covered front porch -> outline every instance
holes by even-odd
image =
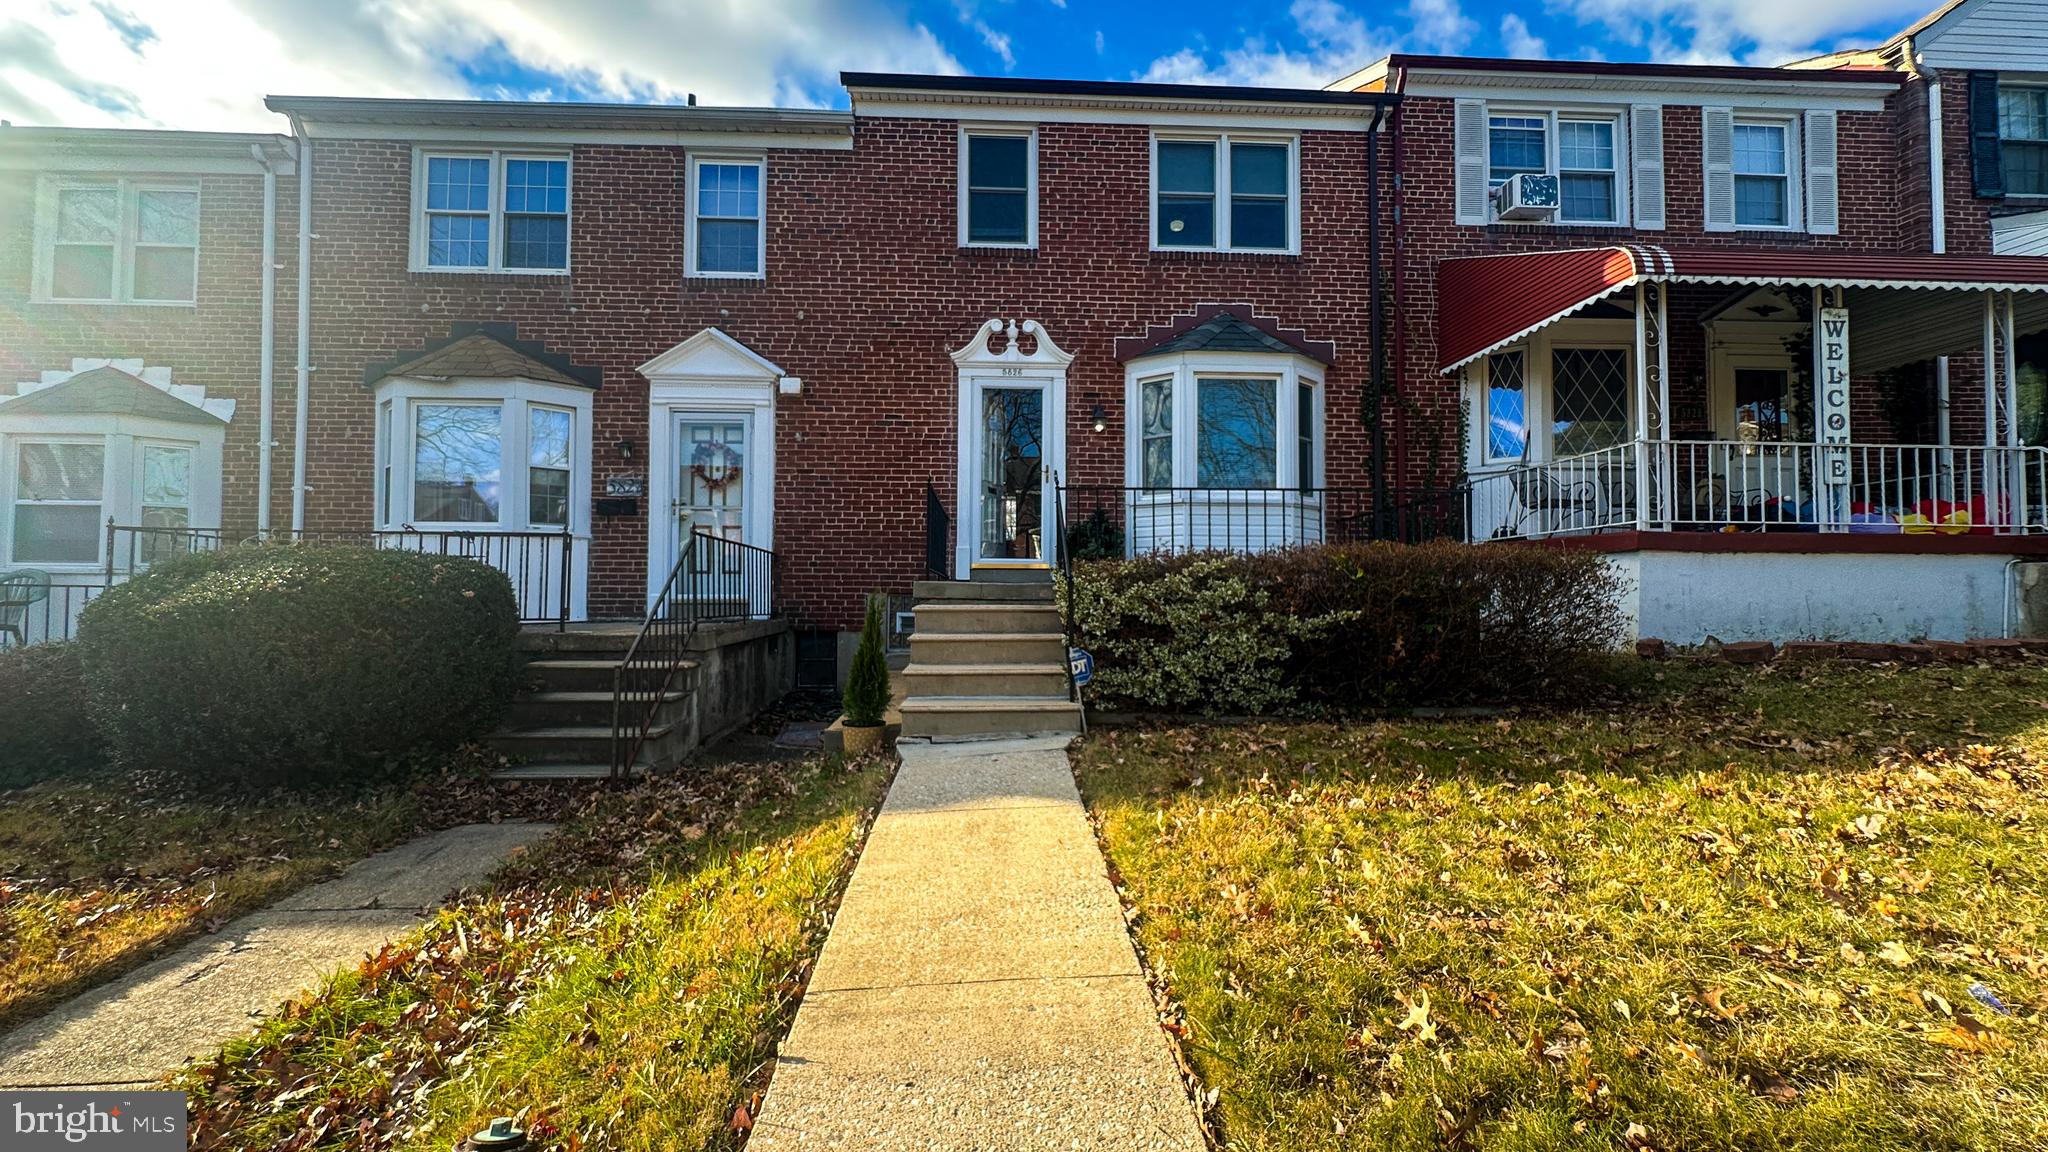
[[[1439,367],[1462,378],[1471,431],[1466,465],[1466,537],[1471,540],[1542,539],[1613,533],[1792,533],[1902,537],[1900,542],[1958,535],[2020,536],[2048,532],[2048,450],[2041,447],[2044,399],[2028,336],[2048,329],[2048,268],[2030,259],[1672,251],[1642,246],[1454,259],[1440,266]]]

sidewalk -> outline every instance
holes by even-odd
[[[1063,738],[903,747],[903,764],[868,840],[777,1066],[749,1145],[762,1149],[1203,1149],[1197,1117],[1183,1088],[1070,772]]]
[[[550,824],[508,822],[457,826],[364,859],[334,880],[302,890],[105,986],[99,987],[0,1038],[0,1088],[141,1087],[251,1029],[262,1017],[336,968],[352,964],[412,927],[451,891],[482,881],[510,852],[535,843],[553,829]]]

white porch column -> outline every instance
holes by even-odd
[[[1645,287],[1639,280],[1635,288],[1634,362],[1637,394],[1635,450],[1633,454],[1633,483],[1636,531],[1645,531],[1649,525],[1649,504],[1650,396],[1647,338],[1648,318]]]

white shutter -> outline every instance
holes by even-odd
[[[1486,224],[1489,218],[1488,159],[1488,119],[1484,100],[1456,100],[1454,127],[1455,199],[1456,223],[1461,224]]]
[[[1708,231],[1734,231],[1736,226],[1733,163],[1733,109],[1726,107],[1702,107],[1704,228]]]
[[[1636,105],[1630,111],[1631,176],[1634,207],[1634,225],[1637,229],[1660,230],[1665,227],[1665,186],[1663,160],[1662,107],[1657,105]]]
[[[1839,198],[1837,113],[1831,110],[1812,110],[1805,113],[1805,198],[1807,230],[1815,235],[1833,235],[1839,233]]]

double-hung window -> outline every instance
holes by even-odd
[[[66,180],[48,185],[39,228],[37,298],[49,301],[154,304],[189,304],[195,302],[199,239],[199,189],[135,181],[74,182]]]
[[[12,558],[15,563],[63,565],[100,562],[106,479],[106,444],[104,438],[87,441],[24,441],[17,448],[17,473],[14,491]]]
[[[1596,113],[1506,112],[1488,116],[1487,171],[1489,188],[1497,188],[1516,175],[1558,175],[1560,196],[1556,221],[1569,224],[1614,225],[1622,223],[1618,116]]]
[[[765,276],[764,184],[765,162],[758,158],[730,159],[694,156],[691,161],[686,228],[687,268],[690,276],[759,279]]]
[[[1792,140],[1789,122],[1737,119],[1733,128],[1733,181],[1735,197],[1735,224],[1741,228],[1791,228],[1793,212],[1790,153]]]
[[[1298,186],[1295,142],[1290,138],[1221,135],[1198,137],[1163,135],[1154,138],[1154,248],[1290,252],[1297,248]]]
[[[959,183],[960,245],[983,247],[1031,247],[1036,245],[1036,139],[1033,130],[964,128],[961,138],[961,167]]]
[[[535,527],[561,527],[568,524],[574,418],[572,411],[535,405],[529,408],[529,520]]]
[[[2004,189],[2009,195],[2032,196],[2048,195],[2048,87],[2022,87],[2001,85],[1998,94],[2000,149]]]
[[[568,158],[487,153],[421,153],[416,168],[415,269],[430,271],[558,273],[568,270],[570,174]]]

